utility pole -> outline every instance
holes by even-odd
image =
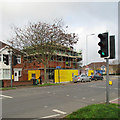
[[[11,48],[10,48],[8,52],[9,53],[10,63],[10,73],[11,85],[11,89],[12,87],[12,52],[13,52]],[[12,48],[13,46],[13,41],[12,43]]]
[[[10,74],[11,78],[11,89],[12,87],[12,50],[10,53],[10,70],[11,76]]]
[[[107,69],[106,82],[106,103],[109,104],[109,60],[110,59],[106,58],[106,65]]]

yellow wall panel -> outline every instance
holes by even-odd
[[[32,74],[35,74],[35,78],[38,79],[40,75],[40,70],[28,70],[28,80],[31,80],[32,78]]]
[[[55,78],[54,76],[55,80],[55,83],[64,82],[68,82],[73,81],[72,76],[73,72],[75,74],[73,75],[78,75],[78,70],[74,70],[68,69],[70,70],[66,69],[68,70],[55,70],[54,72]],[[60,77],[59,78],[59,76],[60,76]]]
[[[91,76],[93,74],[94,76],[94,70],[88,70],[88,76]]]

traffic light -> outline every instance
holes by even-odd
[[[113,35],[114,36],[110,36],[110,58],[108,59],[114,59],[115,57],[115,36]]]
[[[9,56],[5,54],[3,54],[3,60],[4,64],[9,65]]]
[[[100,46],[100,50],[98,52],[102,58],[105,58],[109,56],[109,50],[108,37],[108,32],[100,34],[97,36],[100,38],[100,42],[97,44]]]

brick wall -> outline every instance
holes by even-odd
[[[12,84],[12,86],[16,86],[25,85],[32,85],[33,83],[33,81],[13,81]],[[4,87],[10,87],[11,85],[11,80],[3,80]]]

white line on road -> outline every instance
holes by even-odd
[[[67,95],[65,96],[69,96],[71,95]]]
[[[53,118],[59,116],[60,116],[60,114],[57,114],[53,115],[42,117],[40,118]]]
[[[120,99],[120,97],[115,99],[114,99],[109,102],[112,102],[116,100]]]
[[[65,114],[67,113],[56,109],[53,109],[53,111],[61,114]]]
[[[4,95],[0,95],[0,96],[8,98],[12,98],[14,97]]]
[[[106,87],[97,86],[91,85],[90,87],[98,88],[102,88],[106,89]],[[118,90],[118,88],[109,88],[112,89]]]
[[[48,108],[48,106],[44,106],[44,108]]]
[[[86,99],[84,96],[82,99]]]

